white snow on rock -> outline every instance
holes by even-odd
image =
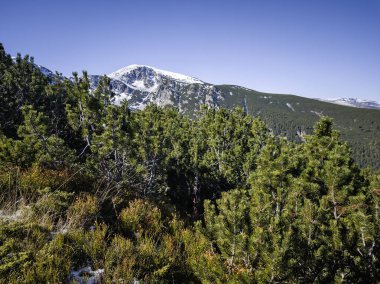
[[[127,101],[131,98],[131,94],[125,92],[118,94],[115,98],[115,103],[116,105],[120,105],[123,100],[127,100]]]
[[[149,79],[153,79],[154,75],[165,76],[163,77],[168,77],[182,83],[189,84],[204,84],[204,82],[196,78],[189,76],[181,74],[163,70],[155,68],[150,66],[133,64],[126,67],[120,69],[114,72],[109,74],[108,77],[115,79],[121,80],[122,77],[133,72],[136,72],[136,70],[145,70],[143,69],[150,71],[151,78]]]
[[[53,76],[53,72],[50,70],[40,65],[35,65],[39,68],[43,75],[45,75],[47,77],[51,77]]]

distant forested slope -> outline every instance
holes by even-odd
[[[273,131],[275,135],[282,135],[293,141],[301,141],[303,133],[310,134],[315,123],[322,115],[331,117],[334,121],[335,128],[341,132],[342,139],[346,140],[353,150],[353,158],[362,166],[369,166],[375,168],[380,168],[380,110],[355,108],[338,105],[307,98],[291,95],[276,94],[264,93],[235,86],[223,85],[217,87],[224,93],[225,100],[220,104],[224,107],[231,108],[235,106],[240,106],[245,107],[248,113],[255,116],[260,116],[268,125]]]

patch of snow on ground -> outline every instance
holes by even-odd
[[[303,142],[305,141],[304,137],[306,134],[306,132],[301,130],[302,131],[297,130],[297,136],[300,137]]]
[[[295,111],[295,110],[291,104],[290,103],[286,103],[287,107],[290,108],[294,113]]]
[[[324,114],[322,112],[312,111],[313,110],[309,111],[315,114],[319,117],[320,117]]]
[[[7,212],[4,210],[0,210],[0,219],[7,221],[15,221],[19,220],[23,218],[26,212],[24,211],[26,210],[19,209],[19,210],[12,212]]]
[[[90,267],[86,267],[76,271],[74,270],[70,272],[69,279],[67,280],[71,281],[75,280],[78,283],[89,284],[93,284],[100,283],[101,281],[102,276],[104,272],[104,269],[100,269],[93,271]]]

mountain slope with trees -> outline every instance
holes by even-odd
[[[328,116],[333,118],[336,129],[340,131],[342,138],[348,142],[353,151],[353,156],[356,162],[362,166],[368,166],[376,168],[380,168],[380,142],[379,138],[380,132],[380,111],[373,109],[363,109],[336,105],[315,100],[292,95],[272,94],[259,92],[235,86],[225,86],[217,86],[223,93],[228,94],[232,93],[234,95],[225,95],[225,99],[221,105],[223,107],[232,108],[238,106],[244,107],[248,113],[254,116],[260,116],[272,130],[274,134],[284,136],[293,141],[299,142],[303,140],[303,135],[312,133],[313,125],[323,116]]]
[[[380,131],[380,109],[364,109],[342,106],[313,99],[298,96],[282,94],[275,94],[259,92],[242,87],[229,85],[213,85],[192,77],[161,70],[152,67],[140,65],[132,65],[107,75],[110,79],[110,85],[114,95],[114,104],[120,104],[123,99],[127,99],[129,108],[133,110],[140,110],[145,108],[148,104],[153,103],[159,106],[172,106],[176,108],[182,113],[194,117],[203,104],[215,108],[223,107],[229,109],[240,107],[248,114],[261,117],[275,134],[284,136],[293,141],[298,142],[303,141],[303,134],[311,134],[313,126],[322,115],[333,117],[335,126],[342,134],[343,139],[347,141],[353,150],[353,157],[361,166],[380,167],[380,147],[378,138]],[[94,91],[98,85],[102,76],[90,75],[90,88]],[[53,73],[39,67],[44,74],[51,78]]]
[[[90,278],[100,283],[140,281],[144,283],[191,283],[336,282],[377,283],[380,278],[380,222],[379,213],[380,191],[380,171],[361,168],[352,158],[350,147],[342,138],[329,117],[321,116],[309,134],[304,134],[298,144],[278,135],[261,118],[250,115],[242,108],[233,109],[202,107],[193,119],[172,107],[161,107],[151,104],[141,111],[131,112],[127,100],[115,105],[109,77],[101,77],[95,90],[91,90],[91,80],[85,72],[80,76],[74,72],[72,81],[57,75],[47,78],[35,65],[32,58],[18,56],[14,62],[0,45],[0,255],[0,283],[73,283]]]

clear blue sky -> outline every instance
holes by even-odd
[[[105,74],[130,64],[143,64],[196,77],[211,83],[226,83],[235,84],[262,91],[288,93],[311,97],[354,97],[380,100],[380,0],[298,0],[224,1],[146,0],[74,1],[30,0],[26,1],[0,0],[0,40],[11,55],[18,53],[33,55],[37,63],[67,75],[74,71],[86,70],[92,74]]]

